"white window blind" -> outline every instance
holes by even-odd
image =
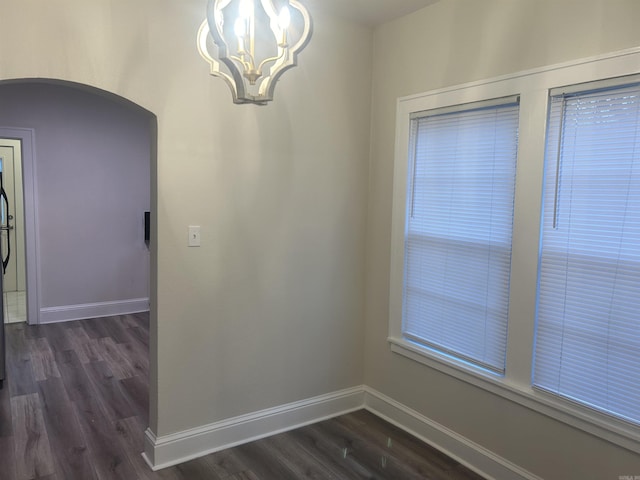
[[[547,140],[542,243],[540,265],[538,311],[533,382],[536,387],[634,423],[640,423],[640,86],[634,85],[552,97]]]
[[[405,249],[403,315],[403,334],[405,338],[427,347],[499,373],[504,373],[505,361],[512,232],[519,108],[516,97],[479,105],[463,106],[457,110],[425,112],[412,119],[410,143],[411,165],[409,179]]]

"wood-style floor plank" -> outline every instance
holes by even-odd
[[[126,332],[126,328],[122,322],[121,317],[115,317],[114,321],[108,322],[103,324],[108,334],[108,338],[112,339],[113,342],[117,344],[125,343],[129,341],[129,337]]]
[[[284,459],[278,456],[274,456],[266,447],[264,439],[236,447],[236,455],[239,460],[260,478],[269,478],[287,480],[295,480],[294,474],[289,468]]]
[[[117,378],[114,376],[106,362],[92,362],[84,366],[92,384],[95,388],[97,393],[102,399],[108,418],[112,421],[137,415],[133,407],[132,407]]]
[[[35,381],[29,349],[28,350],[25,334],[25,324],[13,324],[5,325],[6,355],[6,379],[4,383],[8,384],[11,396],[19,396],[28,394],[37,393],[37,387]]]
[[[54,352],[62,352],[68,350],[73,350],[73,344],[70,340],[66,330],[70,327],[69,326],[61,323],[53,323],[55,324],[50,324],[40,327],[44,330],[46,328],[45,335],[51,347]],[[32,328],[28,326],[25,328],[29,329]]]
[[[236,449],[229,449],[213,454],[207,456],[208,463],[213,472],[221,478],[226,479],[245,474],[248,472],[247,467],[238,458]]]
[[[57,353],[56,357],[58,369],[70,400],[81,408],[91,408],[94,397],[99,398],[96,391],[93,387],[92,383],[75,351],[71,350]]]
[[[312,426],[307,426],[292,431],[288,433],[296,444],[308,454],[314,457],[320,462],[330,467],[330,471],[335,474],[335,478],[345,478],[364,479],[371,478],[370,472],[354,461],[354,459],[346,455],[345,447],[334,443],[320,431],[321,430]]]
[[[229,477],[221,477],[214,471],[209,463],[209,459],[206,458],[190,461],[176,466],[171,469],[176,471],[175,473],[179,474],[181,479],[200,479],[221,480],[225,480]]]
[[[81,363],[88,363],[91,361],[99,361],[103,360],[102,356],[99,353],[99,348],[96,340],[91,338],[81,324],[74,326],[69,326],[65,332],[69,341],[73,346],[73,350],[78,357]]]
[[[35,478],[55,473],[56,469],[51,450],[38,393],[11,397],[14,449],[14,458],[16,469],[16,476],[19,480]]]
[[[0,438],[10,437],[13,433],[12,427],[12,423],[11,406],[9,388],[5,387],[5,388],[0,389]]]
[[[146,352],[146,345],[140,344],[136,337],[129,334],[126,342],[117,344],[118,349],[120,354],[134,370],[134,376],[142,376],[147,377],[149,370],[149,356],[141,352]],[[128,333],[131,329],[127,329]]]
[[[149,403],[148,388],[149,390],[148,382],[139,376],[136,376],[120,380],[121,387],[128,400],[130,405],[134,408],[136,415],[142,419],[146,425],[148,422],[148,407]]]
[[[62,379],[49,379],[38,383],[39,389],[42,400],[44,417],[52,452],[55,454],[56,472],[60,473],[63,478],[80,478],[89,480],[97,478],[93,466],[95,460],[87,449],[87,441],[81,429],[76,415],[63,383]]]
[[[113,431],[116,431],[116,439],[135,471],[135,478],[141,480],[152,480],[159,477],[155,473],[151,471],[146,463],[140,454],[143,450],[143,433],[144,425],[140,419],[136,417],[130,417],[130,418],[118,420],[112,424]]]
[[[260,480],[259,477],[252,472],[250,471],[243,471],[245,472],[240,472],[229,477],[225,477],[225,480]]]
[[[151,470],[141,456],[148,417],[149,387],[149,314],[132,314],[120,316],[37,326],[7,325],[7,380],[0,394],[0,480],[7,480],[199,480],[356,480],[365,479],[388,480],[480,480],[479,476],[409,434],[366,411],[356,412],[212,454],[156,472]]]
[[[292,474],[294,478],[307,479],[322,479],[328,476],[338,478],[353,478],[357,474],[339,468],[340,464],[339,458],[332,462],[319,460],[317,456],[313,455],[307,450],[301,450],[291,435],[284,433],[272,437],[263,441],[265,449],[272,455],[276,457],[281,458],[283,463]]]
[[[90,319],[82,320],[82,325],[86,332],[91,338],[96,339],[105,338],[110,335],[105,327],[105,322],[103,318],[96,318],[94,319]]]
[[[46,380],[49,378],[60,378],[60,373],[58,370],[53,351],[52,350],[47,339],[48,338],[42,338],[27,339],[27,343],[31,356],[31,363],[35,381],[41,381]]]
[[[147,351],[149,347],[148,331],[143,328],[139,326],[129,328],[131,337],[136,339],[139,343],[143,345]]]
[[[0,477],[4,480],[17,480],[16,472],[15,455],[14,453],[15,449],[12,436],[8,437],[0,437]]]
[[[414,437],[408,435],[400,429],[365,411],[360,411],[353,414],[335,419],[336,422],[344,427],[346,431],[358,432],[360,438],[365,442],[377,445],[385,445],[385,450],[378,452],[387,458],[387,462],[392,461],[411,469],[416,478],[449,478],[449,472],[458,466],[456,462],[435,449],[425,446],[424,443]],[[425,450],[430,450],[430,455],[424,456]]]
[[[114,442],[115,430],[113,423],[109,422],[96,401],[95,406],[89,409],[75,407],[81,428],[87,443],[92,464],[100,480],[137,478],[136,472],[120,442]]]
[[[99,351],[102,357],[109,366],[109,368],[116,378],[121,380],[122,379],[129,378],[136,375],[135,369],[121,353],[118,345],[112,337],[106,337],[98,340]]]
[[[310,430],[315,432],[318,437],[325,437],[325,442],[340,450],[343,464],[348,465],[350,470],[356,473],[359,478],[416,478],[408,473],[400,469],[393,463],[386,464],[383,460],[384,454],[380,445],[367,445],[353,432],[346,431],[340,428],[337,422],[334,419],[310,426]]]

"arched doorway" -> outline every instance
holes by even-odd
[[[0,83],[0,138],[18,138],[23,146],[24,182],[24,207],[26,238],[28,320],[30,324],[47,323],[140,310],[148,308],[151,286],[150,275],[152,256],[144,240],[144,212],[151,210],[152,165],[155,161],[155,115],[121,97],[93,88],[68,82],[23,80]]]
[[[27,273],[27,295],[30,313],[29,322],[40,326],[26,327],[9,348],[24,349],[20,365],[13,364],[13,379],[9,378],[0,394],[1,411],[13,413],[34,405],[46,405],[49,409],[34,423],[51,450],[39,459],[56,458],[55,463],[65,467],[58,474],[87,473],[89,479],[127,454],[127,449],[108,437],[108,427],[117,424],[141,437],[137,457],[142,450],[142,431],[148,424],[148,374],[150,358],[140,358],[119,335],[126,335],[125,329],[135,330],[140,319],[131,312],[147,310],[156,284],[151,278],[155,258],[153,237],[150,247],[145,243],[144,212],[155,210],[152,192],[155,187],[156,118],[153,114],[125,99],[94,88],[68,82],[28,80],[0,82],[0,138],[18,139],[22,147]],[[31,465],[26,461],[16,463],[16,469],[27,476],[32,468],[41,473],[52,465]],[[140,467],[135,456],[118,463],[120,470],[129,474]],[[63,435],[69,437],[76,448],[56,450]],[[47,396],[70,399],[71,409],[62,402],[49,405]],[[42,332],[49,327],[54,328],[55,336],[48,342]],[[94,317],[120,318],[107,326]],[[76,387],[78,379],[92,382],[88,388]],[[90,396],[81,393],[92,390],[99,402],[91,404]],[[64,458],[69,450],[84,459]],[[80,465],[88,470],[65,471]],[[139,422],[124,422],[125,418],[140,418]],[[101,418],[108,418],[111,424],[100,424]],[[99,445],[112,445],[106,449],[98,449]]]

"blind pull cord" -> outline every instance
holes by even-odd
[[[560,123],[559,131],[556,163],[555,182],[554,204],[553,221],[552,226],[554,230],[558,230],[558,220],[559,200],[560,178],[561,161],[564,130],[564,123],[566,111],[566,98],[563,94],[561,102]]]

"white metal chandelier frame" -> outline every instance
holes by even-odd
[[[297,0],[288,0],[287,5],[279,13],[272,0],[239,0],[239,16],[234,27],[235,38],[238,48],[233,50],[225,32],[225,8],[235,0],[208,0],[207,18],[202,24],[198,33],[198,49],[200,54],[210,65],[210,73],[214,76],[222,78],[230,87],[234,103],[264,105],[273,100],[275,86],[282,73],[297,65],[297,55],[309,42],[312,32],[312,21],[307,9]],[[256,24],[255,10],[256,4],[262,8],[268,19],[268,26],[276,47],[277,54],[259,61],[255,58]],[[289,22],[291,18],[289,8],[295,9],[302,20],[301,32],[295,43],[290,44]],[[217,55],[210,54],[208,42],[210,37],[217,49]]]

